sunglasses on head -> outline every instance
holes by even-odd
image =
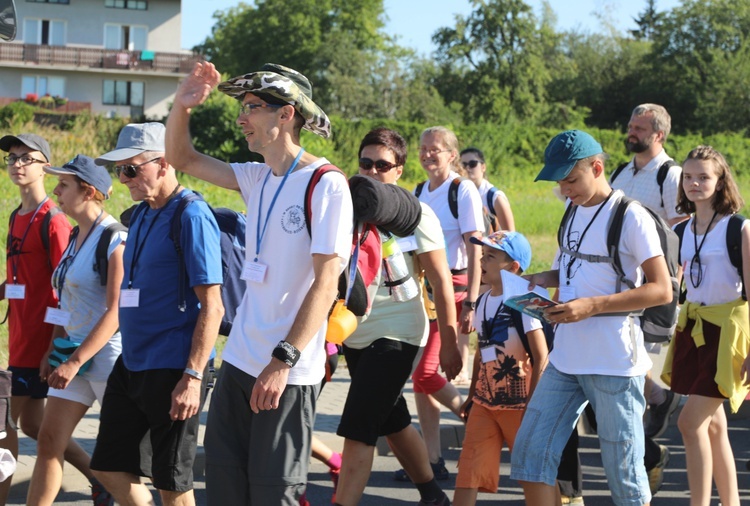
[[[374,167],[378,172],[383,173],[387,172],[394,168],[399,166],[399,164],[389,162],[384,160],[380,160],[374,161],[369,158],[359,158],[359,168],[365,171],[370,171]]]
[[[477,167],[481,162],[477,160],[471,160],[469,161],[465,161],[467,162],[462,161],[461,164],[464,168],[468,168],[473,169]]]
[[[114,170],[117,177],[119,178],[121,174],[124,174],[127,178],[132,179],[136,177],[138,173],[137,169],[142,166],[157,161],[162,157],[157,157],[152,159],[136,165],[128,164],[130,165],[123,165],[115,166]]]

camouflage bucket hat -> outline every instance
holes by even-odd
[[[324,111],[312,100],[312,86],[308,79],[300,73],[290,68],[277,64],[267,63],[258,71],[232,78],[218,85],[219,91],[239,100],[243,99],[245,93],[268,95],[291,105],[306,120],[304,128],[327,139],[331,133],[331,123]]]

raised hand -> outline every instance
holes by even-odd
[[[212,63],[203,61],[195,64],[191,73],[181,82],[175,95],[174,106],[182,107],[188,110],[204,103],[211,92],[221,81],[221,76]]]

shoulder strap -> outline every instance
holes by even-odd
[[[462,181],[467,178],[458,177],[453,179],[449,188],[448,195],[448,201],[450,210],[454,218],[458,219],[458,190],[460,185]]]
[[[742,227],[745,220],[743,215],[735,214],[730,217],[727,227],[726,243],[729,256],[732,265],[736,268],[742,282],[742,298],[747,301],[746,290],[744,284],[743,269],[742,246]]]
[[[179,283],[178,290],[178,309],[183,313],[186,309],[186,272],[184,254],[181,245],[181,227],[182,229],[181,217],[188,205],[194,201],[203,200],[202,196],[195,192],[189,192],[183,196],[180,200],[170,223],[170,236],[176,249],[178,260]]]
[[[42,224],[40,230],[41,241],[44,248],[47,254],[50,267],[52,267],[52,261],[50,257],[50,227],[52,218],[63,211],[56,205],[55,205],[49,209],[49,210],[43,217]]]
[[[632,282],[627,280],[620,259],[619,247],[625,213],[628,207],[635,200],[622,196],[616,204],[608,225],[607,242],[607,248],[609,255],[612,259],[612,265],[618,277],[616,289],[616,293],[621,292],[621,284],[623,283],[633,289]]]
[[[670,168],[677,165],[676,161],[669,159],[660,166],[658,170],[656,179],[660,189],[661,205],[662,209],[664,206],[663,196],[664,184],[665,180]]]
[[[114,222],[109,225],[103,230],[96,247],[95,256],[94,271],[98,273],[101,286],[106,286],[108,275],[108,250],[114,233],[127,231],[127,228],[119,222]]]
[[[611,185],[611,182],[612,184],[622,171],[630,162],[624,162],[619,165],[611,175],[609,181]]]
[[[10,224],[12,224],[16,215],[21,208],[21,205],[20,205],[12,211],[9,218],[9,223],[7,235],[6,240],[6,254],[10,252],[12,245],[12,232]]]
[[[559,248],[563,246],[563,235],[566,229],[575,205],[571,202],[566,208],[558,228],[557,239]]]
[[[418,199],[421,194],[423,189],[426,182],[427,181],[423,181],[419,183],[418,183],[415,188],[414,194]]]
[[[521,312],[517,310],[512,308],[507,308],[509,309],[513,325],[516,330],[525,350],[531,359],[533,364],[534,359],[533,354],[530,348],[528,337],[524,331],[523,321]]]
[[[331,164],[325,164],[315,169],[309,181],[305,191],[304,202],[304,213],[306,221],[306,226],[308,234],[311,238],[312,205],[312,197],[315,187],[324,174],[333,171],[341,173],[346,179],[346,175],[337,167]]]
[[[673,229],[678,238],[678,265],[681,266],[682,265],[681,254],[681,248],[686,227],[690,219],[679,222]],[[679,297],[678,302],[680,304],[685,303],[686,297],[685,276],[684,271],[680,281]],[[729,230],[726,231],[729,233]]]
[[[496,216],[494,206],[494,202],[495,196],[498,191],[496,187],[492,186],[488,191],[486,195],[486,199],[487,207],[489,212],[492,216]]]

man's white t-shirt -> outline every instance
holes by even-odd
[[[447,258],[450,269],[455,270],[465,269],[468,265],[468,259],[463,234],[478,231],[483,234],[484,228],[481,199],[475,184],[467,179],[461,181],[457,194],[458,206],[458,218],[454,217],[450,209],[448,198],[449,188],[455,178],[461,177],[456,173],[452,171],[447,179],[434,191],[430,191],[429,181],[426,181],[418,198],[433,210],[438,218],[445,237]]]
[[[267,225],[258,254],[258,262],[268,267],[263,282],[249,281],[222,356],[223,360],[256,378],[270,362],[273,350],[280,341],[285,339],[314,280],[312,254],[336,254],[340,259],[340,272],[345,268],[351,252],[353,218],[351,197],[346,178],[338,172],[327,173],[319,180],[312,194],[311,217],[311,238],[307,231],[304,210],[304,199],[307,186],[315,168],[330,163],[323,158],[290,173],[269,215],[269,206],[284,177],[270,174],[264,186],[264,180],[272,169],[264,163],[231,164],[247,207],[246,261],[252,262],[256,255],[257,235],[259,220],[259,204],[262,190],[261,230],[267,218]],[[325,321],[320,329],[302,352],[298,363],[290,370],[288,385],[310,385],[319,383],[323,379],[325,359],[324,340],[327,326]]]
[[[663,196],[657,181],[658,169],[671,158],[663,150],[635,173],[634,168],[634,158],[628,163],[611,184],[612,188],[622,190],[628,197],[638,201],[656,213],[666,221],[682,216],[676,210],[678,191],[681,180],[682,169],[678,166],[672,166],[668,171],[663,186]],[[664,205],[662,207],[662,196]]]
[[[567,374],[594,374],[620,376],[635,376],[645,374],[653,365],[645,350],[639,317],[617,316],[594,316],[578,322],[558,325],[556,329],[554,347],[550,355],[550,362],[560,371]],[[619,248],[622,266],[627,278],[635,281],[636,286],[642,285],[643,273],[639,265],[651,258],[663,255],[655,223],[646,210],[637,204],[631,204],[625,213]],[[609,263],[594,263],[572,257],[558,252],[552,269],[559,269],[560,299],[564,303],[571,299],[615,294],[617,275]],[[563,232],[563,246],[585,254],[607,256],[606,242],[609,220],[621,191],[616,191],[604,204],[588,207],[578,207],[571,221]],[[596,215],[601,205],[601,211]]]

